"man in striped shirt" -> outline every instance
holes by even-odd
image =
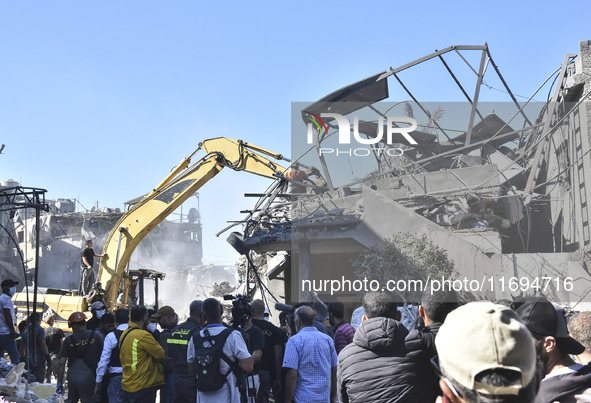
[[[334,342],[337,355],[346,346],[352,342],[355,332],[355,328],[345,321],[344,320],[344,307],[342,303],[338,302],[333,302],[328,305],[329,319],[330,324],[333,326],[334,332]]]

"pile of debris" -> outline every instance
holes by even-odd
[[[25,402],[48,403],[56,402],[57,397],[55,395],[56,385],[45,383],[37,383],[33,374],[26,371],[25,367],[25,363],[21,363],[16,366],[8,363],[3,357],[0,357],[0,396],[2,396],[2,401],[11,402]]]

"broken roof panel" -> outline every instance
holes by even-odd
[[[342,88],[324,97],[312,104],[302,111],[304,122],[308,122],[304,114],[309,113],[317,115],[321,113],[337,113],[343,115],[349,114],[367,105],[384,100],[389,96],[387,79],[383,78],[385,72],[380,73],[372,76]]]

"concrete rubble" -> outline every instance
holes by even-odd
[[[35,382],[33,379],[29,379],[29,375],[26,370],[24,362],[16,366],[8,363],[2,356],[0,359],[0,391],[3,401],[10,402],[23,402],[50,403],[56,401],[55,393],[56,385]]]
[[[418,145],[402,144],[404,155],[396,159],[383,154],[376,157],[378,168],[364,177],[345,184],[333,185],[343,167],[331,167],[331,159],[316,152],[310,164],[304,157],[299,162],[317,166],[326,182],[323,190],[302,180],[287,213],[284,205],[273,208],[282,199],[266,193],[266,207],[257,214],[251,213],[245,222],[244,245],[258,254],[281,253],[289,256],[280,269],[284,275],[277,279],[277,269],[266,264],[258,268],[263,276],[273,270],[275,278],[266,284],[287,279],[283,285],[275,285],[280,295],[291,301],[304,297],[296,284],[302,279],[354,278],[351,262],[360,252],[399,232],[427,236],[453,259],[458,276],[473,279],[490,278],[493,283],[504,277],[553,278],[546,287],[514,290],[495,288],[485,296],[494,299],[518,297],[528,294],[541,294],[579,309],[589,309],[591,230],[589,223],[591,188],[585,185],[591,176],[591,41],[582,41],[579,55],[570,54],[565,57],[547,101],[530,110],[526,102],[518,102],[494,62],[487,46],[453,46],[345,87],[304,108],[301,113],[304,119],[329,111],[346,115],[361,109],[352,102],[365,101],[363,107],[378,109],[378,102],[388,96],[387,77],[394,77],[414,102],[406,108],[407,116],[432,108],[420,103],[400,78],[400,73],[433,59],[449,59],[455,52],[467,62],[463,55],[472,50],[482,54],[482,64],[472,69],[477,77],[475,94],[468,94],[457,79],[457,84],[469,100],[469,116],[462,132],[453,134],[432,115],[443,114],[442,110],[431,112],[430,128],[420,127],[414,134]],[[496,72],[510,101],[504,104],[514,108],[510,115],[493,110],[485,114],[486,106],[478,103],[480,86],[487,85],[490,74],[484,77],[487,68]],[[337,126],[328,122],[329,130],[314,131],[320,140],[310,147],[317,152]],[[379,126],[374,122],[360,122],[357,129],[369,139]],[[355,293],[339,294],[339,300],[356,299]],[[572,278],[572,288],[563,286],[566,278]],[[444,61],[445,67],[455,80],[455,74]],[[519,123],[510,119],[513,114],[521,119]],[[331,295],[318,295],[329,300]],[[383,140],[376,145],[387,146]]]

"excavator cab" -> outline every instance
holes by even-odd
[[[123,281],[123,288],[117,298],[116,305],[118,307],[128,307],[139,304],[140,305],[145,305],[156,310],[160,307],[158,306],[159,294],[159,282],[165,279],[166,274],[158,271],[147,269],[136,269],[132,270],[129,270]],[[154,305],[146,304],[145,296],[146,284],[146,280],[153,280],[154,296]]]

